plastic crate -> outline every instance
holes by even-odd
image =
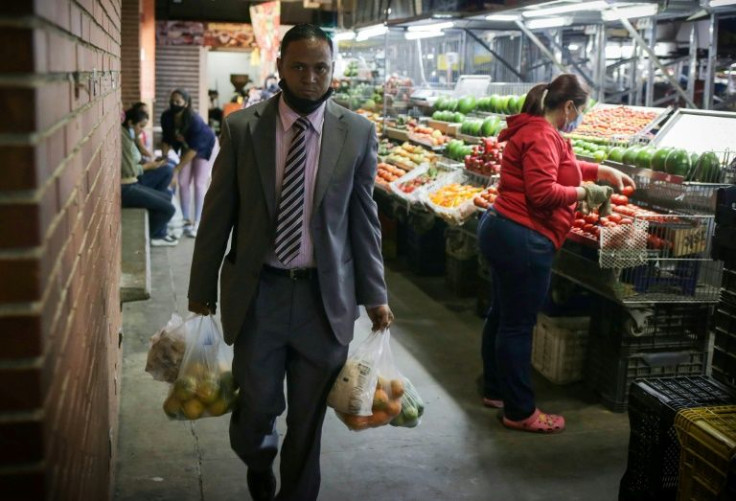
[[[445,274],[446,284],[449,290],[459,297],[469,297],[475,295],[477,291],[477,285],[476,283],[479,279],[477,273],[477,257],[475,256],[467,259],[463,259],[447,254],[446,259]]]
[[[551,279],[548,293],[539,311],[550,317],[590,317],[594,295],[588,290],[559,275],[553,274]]]
[[[730,386],[736,387],[736,305],[723,301],[718,303],[714,317],[715,331],[712,365],[712,374],[714,378]]]
[[[590,317],[550,317],[544,314],[538,314],[537,323],[534,329],[532,349],[532,364],[534,368],[550,381],[556,384],[566,384],[578,381],[582,379],[588,339],[588,332],[590,321]]]
[[[584,375],[587,385],[599,395],[604,406],[615,412],[623,412],[627,410],[630,385],[634,380],[642,378],[654,378],[672,376],[695,376],[704,374],[708,353],[705,347],[698,350],[658,351],[646,351],[627,354],[616,354],[607,343],[601,343],[591,329],[588,345],[588,356],[586,360]]]
[[[409,217],[405,227],[405,236],[403,254],[406,258],[410,271],[420,276],[435,276],[442,275],[445,270],[445,231],[447,224],[430,214],[423,217]]]
[[[598,296],[594,302],[591,314],[591,335],[606,343],[610,349],[622,354],[645,350],[662,350],[692,348],[700,350],[704,346],[708,336],[708,323],[704,319],[710,318],[712,308],[709,304],[693,303],[658,303],[633,306],[624,306]]]
[[[679,472],[678,500],[693,500],[702,501],[734,499],[733,483],[729,484],[729,477],[733,478],[736,467],[732,459],[736,450],[736,406],[717,406],[680,410],[675,419],[675,426],[681,448]]]
[[[664,501],[676,499],[680,456],[680,447],[674,426],[675,414],[681,409],[708,406],[736,404],[736,391],[725,386],[710,378],[703,376],[686,376],[680,377],[638,380],[631,384],[628,406],[630,429],[627,468],[620,482],[619,501],[637,501],[641,500]]]

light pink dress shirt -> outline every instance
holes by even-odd
[[[321,147],[322,132],[326,103],[323,103],[318,109],[305,117],[309,121],[310,125],[306,132],[306,151],[304,207],[301,245],[297,257],[289,263],[288,268],[296,268],[315,267],[314,248],[309,226],[313,211],[314,191]],[[278,210],[286,159],[295,132],[292,128],[293,123],[298,119],[300,115],[288,107],[281,96],[278,106],[278,116],[275,142],[276,146],[276,210]],[[272,248],[267,254],[265,263],[271,266],[281,268],[287,268],[278,260]]]

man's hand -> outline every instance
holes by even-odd
[[[366,308],[368,315],[372,322],[372,331],[382,331],[388,328],[394,320],[394,316],[388,305],[382,305],[371,308]]]
[[[191,312],[202,315],[208,315],[216,313],[216,305],[209,306],[205,304],[195,301],[189,300],[188,308]]]

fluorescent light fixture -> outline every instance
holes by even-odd
[[[608,3],[603,0],[596,0],[588,2],[582,2],[573,4],[544,8],[532,9],[524,11],[522,14],[524,18],[544,17],[549,16],[582,11],[590,11],[601,10],[607,7]]]
[[[501,14],[492,14],[485,17],[486,20],[492,21],[507,22],[511,22],[515,21],[519,19],[519,15]]]
[[[712,0],[708,3],[710,7],[718,7],[732,5],[736,4],[736,0]]]
[[[445,22],[421,25],[410,26],[407,28],[409,32],[427,32],[440,31],[444,29],[452,28],[455,24],[451,21]]]
[[[386,26],[382,24],[374,25],[359,29],[356,37],[356,41],[363,41],[373,37],[384,35],[388,30]]]
[[[605,21],[616,21],[622,18],[630,19],[635,18],[652,16],[656,14],[658,10],[658,6],[655,4],[645,4],[636,6],[602,11],[601,17]]]
[[[551,18],[533,19],[528,21],[524,23],[528,29],[532,30],[539,29],[555,28],[560,27],[567,26],[572,24],[572,19],[568,17],[549,17]]]
[[[333,40],[338,41],[344,41],[351,40],[355,39],[356,35],[357,34],[353,31],[346,31],[338,33],[337,33],[333,36]]]
[[[572,51],[576,51],[581,47],[577,44],[575,44],[573,43],[568,46],[568,50]]]
[[[406,32],[404,36],[406,40],[413,40],[425,38],[439,37],[444,35],[444,31],[423,31],[421,32]]]

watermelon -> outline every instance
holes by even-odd
[[[476,106],[476,99],[472,96],[464,96],[458,101],[457,106],[457,111],[464,114],[468,114],[474,110]]]
[[[447,99],[441,96],[435,101],[434,105],[434,109],[437,110],[441,111],[445,109],[446,109],[446,107]]]
[[[612,161],[618,162],[622,162],[623,156],[625,152],[624,148],[619,146],[610,149],[608,153],[608,159]]]
[[[437,110],[439,111],[434,111],[431,116],[433,120],[441,121],[443,116],[442,111],[441,111]]]
[[[668,147],[664,147],[656,150],[652,158],[651,163],[651,167],[653,170],[663,172],[665,169],[665,163],[666,159],[672,148]]]
[[[692,165],[691,162],[691,158],[687,151],[683,149],[673,149],[667,156],[665,162],[665,173],[686,177],[689,173]]]
[[[526,94],[522,94],[519,98],[519,102],[518,104],[520,113],[523,108],[523,106],[526,98]]]
[[[445,109],[449,111],[456,111],[457,109],[458,104],[458,100],[454,98],[451,98],[446,101],[445,105]]]
[[[632,146],[627,148],[622,158],[622,162],[627,165],[631,165],[631,166],[635,165],[635,160],[638,153],[642,148],[638,146]]]
[[[509,96],[508,103],[508,112],[512,114],[514,114],[518,113],[520,109],[519,102],[519,98],[516,96]]]
[[[490,107],[489,111],[499,113],[503,112],[501,110],[502,103],[501,102],[501,96],[497,95],[498,94],[493,94],[490,98]]]
[[[641,168],[651,168],[651,164],[653,156],[656,150],[652,147],[648,147],[639,151],[637,154],[634,162],[636,167]]]
[[[703,153],[700,157],[695,170],[695,180],[701,182],[716,183],[720,181],[721,167],[720,162],[718,157],[713,151]]]

